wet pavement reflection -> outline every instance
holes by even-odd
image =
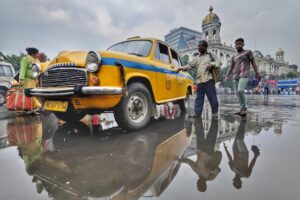
[[[0,174],[1,180],[0,199],[135,199],[213,199],[298,199],[300,184],[297,172],[300,168],[299,148],[300,108],[300,97],[271,97],[264,99],[256,96],[249,98],[249,113],[245,119],[232,114],[238,107],[236,100],[230,96],[222,96],[220,101],[221,107],[219,119],[212,119],[209,106],[206,105],[202,119],[191,118],[188,114],[181,113],[170,119],[163,119],[153,120],[149,126],[143,130],[137,132],[127,133],[118,128],[109,120],[106,124],[108,128],[94,126],[92,118],[76,124],[67,124],[60,125],[53,114],[47,113],[37,116],[15,116],[0,109],[0,153],[1,167]]]

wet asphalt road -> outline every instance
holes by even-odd
[[[131,133],[125,133],[117,128],[101,131],[82,123],[57,125],[57,119],[50,113],[37,116],[16,117],[13,113],[6,112],[4,107],[0,107],[0,157],[1,163],[0,178],[0,199],[125,199],[184,199],[280,199],[293,200],[299,198],[300,183],[299,179],[300,159],[299,141],[300,117],[300,97],[282,96],[270,96],[267,100],[260,96],[249,96],[249,113],[245,119],[231,114],[238,109],[238,102],[234,96],[220,96],[220,120],[211,120],[211,114],[207,105],[202,119],[192,119],[183,114],[173,120],[162,119],[153,121],[146,129]]]

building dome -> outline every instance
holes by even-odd
[[[284,50],[282,48],[278,48],[276,52],[276,54],[284,54]]]
[[[214,7],[210,6],[209,11],[210,13],[203,19],[202,24],[203,26],[208,24],[213,23],[221,24],[220,20],[217,14],[213,13],[212,10],[213,12],[213,8]]]
[[[254,56],[259,58],[263,58],[263,54],[259,51],[257,50],[253,52]]]

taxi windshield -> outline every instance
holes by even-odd
[[[136,40],[132,41],[128,41],[116,44],[109,48],[108,51],[115,51],[123,53],[125,53],[142,57],[147,57],[150,53],[152,45],[152,42],[147,40]]]

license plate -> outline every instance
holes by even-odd
[[[62,112],[66,112],[66,111],[68,107],[68,102],[66,101],[55,101],[47,100],[44,105],[44,109],[46,110],[53,111]]]

